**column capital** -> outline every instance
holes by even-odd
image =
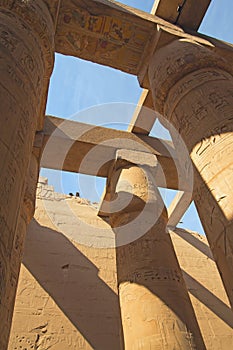
[[[150,168],[151,171],[155,171],[158,166],[158,161],[156,155],[149,153],[144,152],[125,149],[120,149],[116,151],[115,161],[114,164],[115,170],[116,170],[129,164],[133,164],[138,166],[141,167],[146,167]]]
[[[118,199],[122,196],[124,207],[124,212],[129,211],[139,211],[143,209],[145,205],[151,205],[159,200],[159,202],[163,203],[162,199],[158,193],[157,187],[155,179],[157,170],[160,166],[156,156],[150,153],[136,151],[132,150],[120,149],[116,152],[115,160],[110,170],[108,178],[108,184],[110,188],[110,192],[113,199],[117,195],[118,197],[116,201],[116,211],[118,207]],[[128,208],[127,206],[127,201],[128,196],[132,199]],[[115,210],[110,210],[110,212],[115,214]],[[109,206],[115,207],[114,202]],[[134,186],[136,182],[138,186]]]
[[[124,150],[118,150],[116,153],[116,159],[108,178],[108,184],[110,196],[109,207],[109,213],[111,225],[113,226],[117,235],[116,237],[117,245],[121,245],[126,244],[139,238],[147,232],[159,221],[163,221],[165,226],[168,220],[167,213],[163,200],[158,190],[155,179],[155,175],[160,165],[157,161],[156,156],[148,153]]]
[[[175,25],[170,26],[158,23],[154,31],[153,40],[151,40],[151,44],[147,47],[141,63],[138,75],[138,79],[141,86],[142,87],[150,90],[151,88],[149,73],[150,66],[154,63],[156,55],[162,53],[164,49],[169,51],[169,46],[176,42],[183,41],[188,42],[194,46],[201,47],[208,49],[209,53],[212,52],[213,56],[217,57],[225,62],[225,66],[228,71],[232,72],[233,70],[230,68],[232,64],[233,54],[233,46],[230,44],[203,34],[191,31],[185,31],[181,28]],[[175,60],[179,51],[175,48],[163,56],[163,59],[171,54],[171,60]],[[196,65],[201,64],[198,61]]]
[[[187,90],[192,89],[206,81],[206,79],[218,80],[220,76],[230,77],[233,73],[233,69],[229,64],[228,60],[213,50],[213,48],[187,38],[181,38],[171,42],[167,45],[162,47],[155,51],[148,67],[148,74],[150,82],[150,86],[157,86],[153,90],[154,104],[157,111],[166,116],[166,111],[164,107],[168,98],[171,89],[176,86],[176,97],[186,93]],[[177,89],[176,84],[181,82],[185,78],[184,84]],[[190,74],[190,79],[187,78]],[[200,73],[195,75],[198,71]],[[208,76],[207,78],[205,72],[206,72]]]

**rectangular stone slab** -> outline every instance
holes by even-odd
[[[199,27],[211,1],[212,0],[188,0],[184,1],[176,0],[156,0],[153,7],[153,10],[157,16],[162,18],[172,23],[179,25],[183,28],[195,30],[196,31]]]
[[[148,50],[153,49],[156,39],[155,37],[157,26],[163,26],[169,28],[174,27],[173,23],[183,26],[188,29],[196,31],[208,7],[210,0],[204,0],[200,1],[192,0],[187,1],[182,8],[181,13],[177,12],[177,1],[161,0],[155,12],[155,16],[114,1],[100,0],[62,0],[57,18],[57,27],[55,39],[55,51],[69,56],[70,55],[125,71],[131,74],[138,75],[142,63],[148,55]],[[46,0],[49,5],[53,0]]]
[[[136,75],[139,71],[140,65],[147,47],[151,45],[157,24],[170,26],[170,24],[159,18],[119,3],[112,1],[101,0],[97,1],[87,0],[62,0],[58,17],[56,36],[55,39],[55,47],[56,51],[63,54],[75,56],[83,59],[88,60],[122,70],[128,73]]]
[[[156,155],[162,169],[158,174],[157,184],[161,187],[167,187],[173,189],[178,189],[178,176],[174,160],[177,161],[177,157],[172,142],[143,135],[136,135],[129,132],[107,128],[71,121],[66,121],[62,119],[53,117],[46,117],[43,131],[38,134],[43,136],[41,166],[45,168],[57,169],[61,169],[65,171],[78,172],[85,174],[107,177],[112,163],[115,158],[116,151],[121,148],[143,152],[151,153]],[[182,183],[180,189],[186,190],[186,184]],[[164,180],[162,172],[166,177],[166,184]],[[50,137],[53,133],[53,138]]]

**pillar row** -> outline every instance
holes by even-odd
[[[117,275],[125,350],[154,349],[166,350],[175,349],[205,349],[204,345],[193,309],[182,275],[170,237],[166,229],[168,218],[164,204],[154,181],[154,173],[156,166],[139,165],[130,162],[122,164],[122,155],[121,160],[116,162],[116,166],[110,179],[112,198],[118,211],[112,210],[110,221],[116,235],[116,245]],[[136,161],[140,162],[140,156],[135,156]],[[153,164],[155,156],[150,155]],[[120,206],[125,202],[125,207]]]
[[[0,319],[0,348],[3,350],[7,349],[7,345],[13,310],[15,292],[17,284],[21,255],[14,250],[24,238],[19,236],[19,232],[25,232],[25,228],[18,230],[20,225],[26,225],[28,218],[21,220],[25,189],[26,178],[32,151],[34,137],[38,121],[41,116],[42,106],[46,103],[44,94],[45,84],[51,74],[54,60],[54,25],[46,4],[43,0],[26,1],[22,0],[0,0],[0,72],[1,76],[0,87],[0,151],[1,155],[0,164],[1,171],[0,178]]]
[[[183,139],[193,162],[195,179],[194,184],[194,198],[197,209],[230,301],[233,306],[233,176],[233,133],[233,84],[232,69],[227,62],[210,48],[201,45],[194,41],[181,39],[173,42],[156,51],[150,63],[148,73],[155,109],[161,113],[176,129]]]

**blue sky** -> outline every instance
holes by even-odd
[[[113,69],[75,58],[61,55],[56,55],[55,65],[50,86],[46,113],[52,115],[63,118],[68,119],[72,118],[83,122],[122,129],[126,129],[139,98],[142,90],[139,85],[136,77],[121,72]],[[80,196],[88,199],[92,201],[99,201],[105,183],[104,179],[97,178],[45,169],[42,169],[41,174],[49,178],[49,183],[54,186],[56,191],[65,193],[74,192],[80,192]],[[199,31],[208,35],[233,43],[232,17],[233,9],[233,0],[213,0],[201,26]],[[203,233],[201,225],[193,203],[182,219],[182,223],[179,227],[185,227]],[[145,11],[150,12],[154,0],[125,0],[120,2],[130,6],[138,8]],[[157,126],[153,128],[152,135],[167,139],[167,132],[162,128]],[[175,196],[175,191],[167,191],[161,191],[167,206]]]

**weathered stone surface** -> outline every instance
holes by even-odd
[[[115,2],[102,0],[98,1],[82,0],[77,0],[73,1],[67,0],[62,0],[59,13],[56,37],[56,51],[65,54],[74,56],[110,66],[127,72],[133,74],[137,74],[141,63],[141,59],[145,49],[151,42],[154,30],[156,26],[156,19],[160,24],[165,22],[146,13]]]
[[[176,229],[174,232],[170,232],[175,249],[191,299],[206,346],[206,350],[227,350],[233,347],[233,314],[226,294],[222,284],[221,279],[207,241],[205,237],[198,234],[180,229]]]
[[[180,191],[179,193],[178,191],[175,197],[171,203],[168,208],[168,224],[167,226],[171,228],[175,228],[179,223],[185,213],[189,207],[192,201],[192,193],[188,192],[184,192]]]
[[[160,27],[170,32],[170,40],[174,40],[177,35],[186,37],[186,33],[178,26],[165,21],[161,18],[113,1],[101,0],[62,0],[58,15],[56,35],[55,39],[56,51],[63,54],[70,55],[105,65],[122,70],[131,74],[138,75],[144,64],[149,61],[158,41]],[[198,10],[193,17],[193,25],[189,26],[190,29],[194,29],[198,22],[204,14],[208,4],[208,0],[203,0],[199,7],[194,0],[191,0],[183,7],[183,11],[180,17],[181,23],[177,23],[187,27],[188,17],[198,6]],[[218,41],[215,41],[214,46],[219,47],[223,45],[227,50],[231,51],[231,47]],[[201,40],[202,35],[195,33],[195,40]],[[211,41],[211,38],[206,37],[206,42]],[[176,7],[171,6],[175,11],[177,15]],[[46,0],[50,2],[53,0]]]
[[[154,110],[153,105],[153,100],[152,95],[150,91],[146,89],[144,89],[138,102],[133,116],[129,125],[128,130],[129,131],[136,134],[145,135],[149,135],[150,132],[158,116],[158,113]]]
[[[79,215],[80,220],[89,222],[94,237],[96,231],[95,227],[104,228],[109,225],[96,216],[97,210],[93,208],[87,200],[54,193],[51,186],[39,184],[37,200],[37,207],[35,217],[29,227],[21,273],[22,278],[18,290],[18,297],[15,308],[15,317],[9,349],[18,349],[21,345],[27,349],[34,348],[43,349],[50,348],[59,350],[70,349],[112,349],[117,350],[121,348],[119,335],[121,331],[116,281],[115,250],[84,245],[79,243],[87,232],[81,232],[80,228],[73,220],[72,210],[67,214],[62,208],[66,200],[74,212]],[[46,212],[47,203],[52,204]],[[102,238],[97,236],[97,240]]]
[[[20,260],[15,265],[12,247],[17,239],[21,208],[25,187],[25,179],[31,155],[35,132],[44,115],[47,87],[53,64],[54,46],[54,28],[50,14],[43,0],[27,1],[2,1],[0,3],[0,72],[1,76],[0,89],[0,152],[1,156],[0,161],[1,174],[0,179],[0,273],[0,312],[1,316],[0,329],[0,349],[5,350],[7,346],[7,340],[9,333],[19,266]]]
[[[167,213],[154,180],[154,165],[157,157],[152,156],[144,163],[153,164],[153,166],[141,165],[139,155],[127,154],[127,152],[119,151],[121,158],[116,160],[116,169],[111,176],[112,192],[112,198],[117,202],[126,203],[124,207],[110,215],[110,223],[116,234],[116,252],[117,274],[124,340],[124,348],[128,350],[135,349],[159,349],[163,350],[176,349],[205,349],[203,341],[193,309],[174,250],[170,237],[166,231],[167,219]],[[120,165],[125,152],[125,159],[131,161],[126,165]],[[134,164],[137,157],[139,166]]]
[[[191,35],[163,20],[125,6],[107,0],[34,0],[0,0],[0,46],[1,74],[0,101],[2,107],[0,121],[1,125],[0,142],[1,165],[0,190],[0,223],[1,227],[0,246],[0,350],[6,349],[26,228],[34,210],[35,185],[38,172],[38,162],[33,157],[30,170],[29,164],[35,131],[42,129],[49,78],[53,65],[54,45],[59,52],[91,60],[120,69],[138,76],[144,87],[151,87],[156,108],[178,129],[185,141],[196,169],[194,198],[232,305],[233,303],[233,263],[232,220],[233,214],[232,175],[232,104],[233,88],[231,63],[233,50],[231,46],[201,35]],[[13,348],[80,348],[119,349],[121,345],[118,298],[116,294],[116,281],[114,268],[108,271],[108,263],[115,264],[115,258],[108,248],[114,240],[114,233],[105,222],[96,216],[97,210],[84,201],[53,193],[53,188],[41,186],[41,191],[38,208],[50,227],[49,231],[34,223],[33,238],[25,255],[25,264],[43,288],[43,292],[31,274],[26,277],[26,286],[20,291],[21,295],[28,292],[27,280],[29,283],[29,296],[34,297],[33,302],[43,294],[41,306],[32,315],[27,313],[28,293],[20,312],[20,327],[27,323],[26,336],[22,334],[25,330],[21,328],[13,340]],[[195,306],[205,342],[210,349],[229,349],[232,345],[232,314],[226,304],[209,292],[212,287],[203,288],[205,278],[199,282],[188,272],[184,272],[184,277],[193,295],[193,305],[199,299],[211,312],[204,307]],[[182,26],[195,29],[209,1],[203,0],[198,12],[188,21],[189,14],[198,6],[196,1],[188,0],[175,11],[175,15],[169,20]],[[140,193],[118,220],[128,220],[132,211],[137,214],[146,195],[146,187],[141,179],[135,187]],[[173,304],[177,293],[169,299],[169,292],[163,291],[161,298],[168,298],[175,309],[179,307],[175,315],[170,312],[169,317],[185,331],[184,324],[189,323],[188,329],[193,327],[193,315],[187,322],[187,312],[180,316],[181,306]],[[150,295],[138,284],[132,282],[136,295],[148,295],[148,315],[153,319],[154,315],[152,305],[159,305],[154,294]],[[151,345],[161,347],[149,326],[149,338],[139,341],[135,347]],[[126,283],[125,294],[120,292],[120,297],[129,312],[136,313],[128,299],[131,284]],[[170,344],[180,343],[182,348],[188,348],[187,340],[178,329],[179,340],[165,334],[163,339],[170,339]],[[148,324],[144,321],[135,337],[144,338]],[[50,322],[53,307],[42,314],[53,298],[56,313]],[[138,131],[146,133],[153,123],[153,117],[146,126],[141,125]],[[48,196],[46,200],[46,216],[40,206],[45,196],[44,192]],[[141,302],[139,312],[133,322],[141,321],[140,313],[145,311]],[[138,265],[142,248],[140,244],[134,260]],[[212,318],[212,311],[221,319],[216,327],[216,318]],[[160,231],[164,233],[165,221],[163,216]],[[211,340],[211,335],[219,334],[216,341]],[[162,0],[158,9],[158,13],[166,2]],[[126,186],[120,182],[118,186],[119,191]],[[198,243],[199,248],[206,253],[206,248]],[[173,253],[170,240],[166,237],[168,245]],[[203,317],[210,327],[207,332]],[[165,315],[168,308],[161,305]],[[41,252],[37,248],[42,239]],[[164,328],[171,329],[167,321]],[[176,8],[170,7],[168,15]],[[35,153],[40,155],[40,145]],[[124,318],[123,325],[127,328],[127,322]],[[153,255],[150,247],[148,257]],[[81,254],[76,255],[77,247]],[[77,299],[82,302],[76,306]],[[130,349],[135,338],[129,344]],[[65,333],[63,323],[67,326]],[[165,171],[171,168],[164,166]],[[173,269],[177,262],[173,261]],[[32,291],[31,284],[36,287]]]
[[[178,25],[182,27],[182,28],[191,29],[196,31],[199,27],[204,16],[211,1],[212,0],[187,0],[183,3],[178,0],[155,0],[155,2],[152,10],[157,16],[162,18],[170,22]]]
[[[7,301],[8,311],[8,321],[7,326],[4,331],[5,335],[9,337],[10,328],[13,314],[13,308],[15,300],[17,286],[20,269],[22,258],[24,246],[26,233],[28,225],[33,216],[35,204],[36,186],[38,178],[39,161],[32,154],[30,161],[26,179],[26,183],[25,190],[23,198],[23,202],[21,206],[14,239],[9,249],[10,253],[10,262],[13,272],[11,276],[10,283],[5,291],[5,297]],[[7,346],[7,339],[4,345],[6,349]]]
[[[79,244],[79,237],[80,231],[73,224],[73,230],[77,234],[71,238],[66,232],[70,231],[69,223],[72,219],[71,211],[65,222],[63,218],[58,219],[63,226],[62,231],[56,227],[53,222],[54,215],[61,216],[57,211],[57,205],[64,200],[68,201],[74,211],[87,220],[97,220],[97,211],[85,200],[56,193],[52,191],[52,187],[41,183],[39,186],[35,219],[30,225],[27,237],[23,264],[21,269],[10,341],[8,350],[24,348],[28,349],[37,347],[43,349],[50,347],[55,350],[74,349],[120,349],[119,330],[118,325],[120,321],[117,292],[116,271],[116,260],[115,249],[100,249]],[[204,236],[178,229],[170,233],[183,274],[194,308],[207,350],[229,350],[233,345],[233,318],[221,280],[206,240]],[[49,215],[44,209],[48,201],[54,204]],[[111,230],[108,224],[98,218],[98,227],[104,226]],[[110,346],[105,344],[110,340]]]
[[[209,49],[190,40],[178,40],[157,51],[154,56],[149,69],[149,75],[155,106],[179,132],[186,144],[195,168],[195,179],[194,198],[200,217],[226,288],[230,301],[233,306],[233,257],[232,253],[233,245],[232,239],[233,217],[232,158],[233,146],[232,137],[233,125],[232,121],[233,101],[233,72],[227,61]],[[179,148],[174,137],[173,141],[176,145],[177,153]]]
[[[62,170],[82,173],[97,176],[107,177],[116,152],[120,148],[124,148],[130,150],[135,150],[156,155],[161,166],[156,179],[158,186],[184,190],[188,188],[187,182],[184,176],[176,154],[173,147],[172,142],[144,135],[135,135],[129,132],[118,130],[77,122],[66,120],[59,118],[49,116],[46,117],[43,131],[37,135],[43,137],[42,144],[43,153],[41,163],[42,167]]]

